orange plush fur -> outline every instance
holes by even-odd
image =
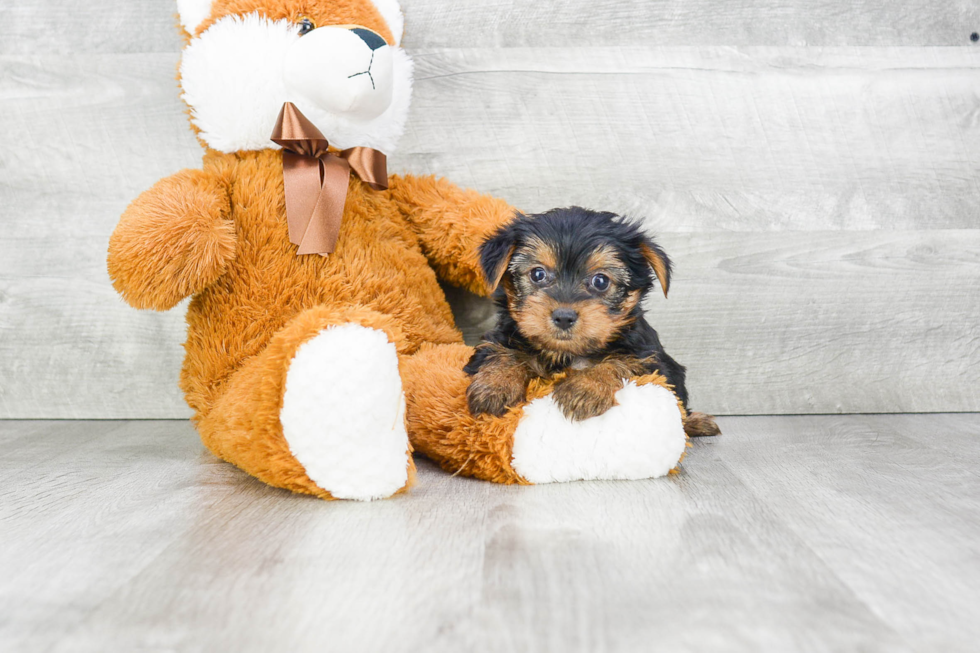
[[[528,484],[527,480],[515,471],[512,465],[513,436],[527,403],[550,394],[555,386],[565,375],[559,375],[547,380],[536,378],[531,381],[527,393],[527,402],[511,409],[501,417],[484,414],[474,417],[467,408],[466,391],[471,379],[461,370],[473,353],[473,349],[462,345],[426,346],[402,366],[408,404],[406,417],[414,448],[439,464],[443,469],[452,473],[505,484]],[[657,373],[631,379],[637,386],[652,384],[670,388],[665,378]],[[682,418],[687,417],[683,405],[677,401]]]
[[[360,0],[331,0],[327,3],[320,0],[215,0],[211,7],[211,16],[203,22],[194,32],[201,33],[219,19],[229,15],[243,15],[256,12],[272,20],[286,19],[296,23],[303,18],[309,18],[316,26],[339,25],[356,25],[368,28],[376,32],[390,44],[394,43],[393,35],[380,14],[371,2]]]
[[[215,454],[272,485],[329,498],[329,493],[315,486],[289,451],[279,421],[285,375],[295,349],[328,326],[352,322],[385,331],[402,356],[412,355],[423,344],[457,344],[463,342],[427,254],[447,282],[486,293],[475,253],[480,242],[513,217],[514,209],[501,200],[457,188],[445,180],[392,175],[387,191],[374,191],[352,175],[336,250],[331,256],[297,256],[286,230],[281,155],[277,150],[228,154],[208,151],[202,171],[184,171],[157,183],[129,206],[110,240],[109,272],[116,290],[135,307],[166,310],[188,295],[195,294],[187,315],[188,329],[181,383],[204,442]]]

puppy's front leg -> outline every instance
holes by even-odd
[[[578,421],[603,414],[616,404],[615,394],[624,386],[624,379],[640,372],[642,368],[638,361],[615,359],[607,359],[585,369],[570,371],[568,376],[556,385],[552,397],[569,420]]]
[[[488,413],[495,416],[502,416],[511,407],[523,401],[526,397],[527,387],[531,376],[528,368],[509,350],[503,348],[495,347],[490,355],[481,361],[467,390],[467,400],[470,411],[474,416]]]

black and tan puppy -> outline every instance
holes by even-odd
[[[464,369],[473,378],[466,394],[472,414],[500,414],[525,399],[529,380],[564,372],[568,375],[554,387],[553,398],[569,419],[580,420],[602,414],[615,404],[615,395],[628,377],[657,372],[665,376],[686,408],[688,403],[684,368],[666,353],[655,331],[644,317],[642,302],[657,278],[666,297],[670,282],[671,264],[665,252],[634,223],[613,214],[574,207],[533,215],[521,215],[481,245],[481,265],[488,280],[497,288],[493,297],[499,309],[498,324],[487,334]],[[690,412],[684,428],[690,436],[713,435],[721,433],[711,416]]]

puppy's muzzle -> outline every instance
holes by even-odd
[[[558,328],[564,331],[571,329],[574,326],[578,319],[578,312],[569,308],[557,308],[552,312],[551,317],[553,324]]]

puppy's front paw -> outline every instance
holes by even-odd
[[[490,414],[496,416],[503,416],[511,406],[516,405],[525,399],[526,391],[524,386],[516,380],[512,382],[500,380],[491,381],[477,374],[467,389],[467,400],[469,409],[472,415]]]
[[[616,383],[597,380],[587,373],[574,373],[557,384],[552,394],[554,400],[567,418],[574,421],[583,420],[603,414],[616,404],[615,394],[622,386],[621,380]]]

